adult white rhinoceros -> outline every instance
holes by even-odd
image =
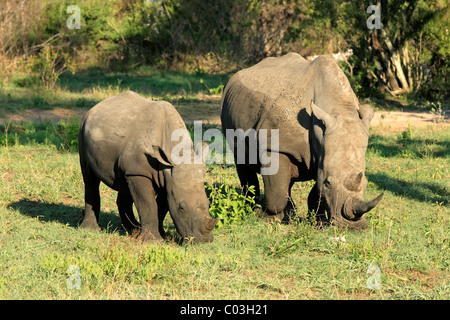
[[[370,201],[364,201],[364,194],[367,184],[367,180],[364,175],[365,167],[365,155],[368,143],[369,131],[369,123],[373,116],[373,109],[368,105],[360,105],[346,77],[331,56],[321,56],[310,63],[296,53],[290,53],[284,56],[276,58],[267,58],[252,67],[240,71],[231,77],[224,89],[222,100],[221,120],[224,133],[239,129],[259,135],[264,128],[267,133],[267,143],[259,147],[272,157],[278,153],[279,164],[278,171],[274,174],[263,174],[265,197],[262,202],[263,208],[267,214],[276,216],[280,219],[292,209],[291,188],[296,181],[316,180],[308,198],[308,207],[310,212],[315,212],[317,219],[343,227],[359,229],[365,228],[367,224],[363,215],[378,204],[383,194]],[[263,164],[258,160],[255,165],[248,162],[249,154],[240,157],[246,161],[236,161],[238,148],[233,148],[238,175],[245,193],[249,186],[254,186],[258,197],[260,191],[257,176],[267,164]],[[279,145],[271,143],[272,129],[278,129]],[[248,154],[249,147],[247,143],[245,149]]]

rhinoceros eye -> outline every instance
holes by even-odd
[[[331,188],[331,182],[330,180],[332,179],[326,178],[323,183],[324,187],[329,188]]]
[[[182,203],[181,201],[178,207],[178,211],[181,213],[183,213],[187,211],[187,206],[186,202],[182,201]]]

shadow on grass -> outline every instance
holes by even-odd
[[[413,182],[409,182],[401,179],[395,178],[383,173],[374,173],[376,174],[367,173],[368,180],[376,184],[379,188],[390,191],[396,195],[423,202],[437,203],[441,203],[446,207],[449,203],[448,190],[443,186],[433,183]]]
[[[38,86],[32,86],[34,87],[17,88],[1,90],[0,87],[0,118],[4,117],[9,113],[13,113],[29,109],[50,110],[57,108],[69,109],[80,108],[89,109],[98,103],[100,100],[84,97],[86,96],[76,97],[72,97],[65,95],[53,90],[48,90]]]
[[[82,208],[70,206],[63,204],[47,203],[39,201],[24,199],[9,204],[7,208],[19,211],[23,215],[34,218],[38,218],[41,222],[57,222],[73,228],[78,228],[83,212]],[[99,224],[100,228],[108,233],[117,233],[124,236],[128,236],[128,234],[122,226],[120,217],[117,214],[109,212],[109,213],[101,211],[99,218]],[[164,226],[166,234],[166,240],[178,243],[181,243],[181,239],[178,234],[174,225],[168,221]],[[167,219],[168,213],[165,222]]]
[[[437,157],[442,157],[444,158],[450,156],[450,141],[445,139],[431,139],[409,138],[402,138],[401,136],[396,138],[390,137],[384,137],[380,135],[371,135],[369,142],[368,150],[385,158],[396,157],[401,156],[411,158],[423,158],[428,156]]]
[[[403,96],[394,98],[390,96],[385,96],[381,95],[377,97],[373,96],[369,98],[361,98],[362,103],[368,103],[372,105],[376,110],[383,111],[415,111],[419,110],[424,111],[429,111],[431,108],[430,102],[433,102],[425,98],[417,95],[408,97],[409,96]],[[441,107],[443,110],[448,109],[449,105],[449,100],[442,100],[441,103],[442,103]]]
[[[144,94],[149,94],[153,96],[163,96],[167,94],[175,95],[179,93],[183,95],[200,92],[207,92],[211,89],[215,88],[226,83],[229,77],[227,74],[199,74],[160,70],[149,68],[145,68],[138,70],[133,70],[129,72],[114,72],[106,73],[100,70],[93,70],[73,74],[67,73],[61,76],[60,81],[61,87],[72,92],[82,92],[89,88],[103,88],[103,89],[119,87],[123,89],[127,89]]]
[[[70,206],[63,204],[47,203],[39,201],[24,199],[9,204],[7,208],[19,211],[23,215],[34,218],[38,218],[39,221],[48,222],[57,222],[73,228],[78,228],[79,222],[82,215],[82,209],[77,207]],[[122,235],[127,235],[121,224],[121,220],[119,216],[113,213],[109,213],[101,212],[99,220],[99,225],[102,230],[106,230],[109,233],[115,233],[117,232]]]

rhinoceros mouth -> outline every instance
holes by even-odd
[[[355,221],[361,218],[362,217],[357,218],[354,213],[353,210],[353,201],[354,197],[350,195],[346,198],[346,199],[342,208],[342,216],[346,219],[351,221]]]

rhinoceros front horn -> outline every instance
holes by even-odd
[[[203,225],[206,230],[211,231],[212,231],[219,220],[219,218],[215,218],[205,217],[203,221]]]
[[[374,199],[370,201],[365,201],[360,199],[354,198],[349,198],[345,203],[343,212],[347,219],[354,221],[361,219],[363,215],[371,210],[378,205],[382,198],[384,194],[384,192]]]

